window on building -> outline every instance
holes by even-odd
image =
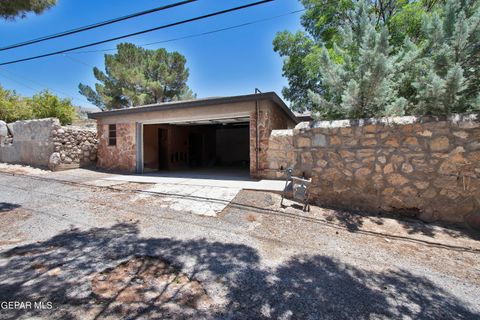
[[[115,146],[116,144],[116,124],[110,124],[109,127],[109,146]]]

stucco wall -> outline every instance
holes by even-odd
[[[61,126],[59,120],[54,118],[20,121],[5,125],[8,127],[7,136],[4,137],[5,130],[2,130],[2,137],[0,137],[0,162],[25,164],[40,167],[48,167],[53,170],[58,170],[83,166],[87,166],[95,163],[97,144],[95,130],[77,127]]]
[[[54,149],[52,132],[56,127],[60,125],[57,119],[48,118],[50,119],[19,121],[13,123],[9,123],[8,126],[11,136],[9,143],[5,143],[0,146],[0,162],[25,164],[35,166],[44,167],[48,167],[49,158]]]
[[[351,209],[362,209],[375,212],[389,212],[394,211],[419,217],[425,220],[441,220],[453,222],[463,222],[480,209],[480,123],[478,115],[458,115],[447,118],[413,117],[384,118],[359,121],[343,121],[300,123],[295,130],[275,131],[271,135],[266,159],[263,165],[267,167],[263,175],[268,178],[283,177],[281,169],[292,166],[296,175],[304,175],[312,178],[312,199],[320,204]]]

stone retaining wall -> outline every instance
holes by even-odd
[[[273,131],[270,137],[264,174],[265,178],[282,178],[285,167],[293,167],[295,174],[312,178],[312,199],[320,204],[350,209],[361,209],[373,212],[398,212],[417,217],[427,221],[440,220],[459,223],[477,219],[480,206],[480,123],[479,115],[456,115],[443,119],[428,117],[402,117],[349,121],[325,121],[299,124],[294,130],[285,130]]]
[[[97,158],[97,152],[98,146],[97,133],[95,129],[89,129],[74,127],[63,127],[57,126],[52,132],[54,148],[54,153],[50,156],[49,163],[50,170],[60,170],[95,165]]]
[[[50,118],[45,119],[18,121],[13,123],[5,124],[4,122],[0,123],[0,162],[25,164],[40,167],[48,167],[53,170],[59,170],[95,164],[97,151],[97,141],[95,129],[89,129],[65,126],[61,126],[58,119]]]

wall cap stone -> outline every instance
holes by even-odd
[[[272,130],[271,134],[271,138],[273,136],[281,137],[286,136],[293,136],[293,130],[291,129],[286,129],[282,130]]]
[[[476,126],[480,126],[480,113],[472,113],[468,114],[454,114],[447,116],[414,116],[384,117],[378,118],[356,119],[335,120],[329,121],[321,121],[317,120],[308,122],[301,122],[294,128],[297,130],[316,128],[334,128],[355,127],[359,127],[369,125],[385,125],[383,126],[400,125],[445,121],[455,124],[466,123],[470,123]]]

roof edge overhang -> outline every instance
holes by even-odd
[[[88,119],[98,119],[113,116],[132,114],[138,113],[149,112],[196,107],[208,106],[222,104],[234,103],[250,101],[267,100],[271,100],[276,104],[297,124],[300,122],[294,114],[279,96],[274,92],[261,93],[235,96],[201,99],[184,101],[177,101],[168,103],[154,104],[135,107],[115,110],[98,112],[88,114]]]

